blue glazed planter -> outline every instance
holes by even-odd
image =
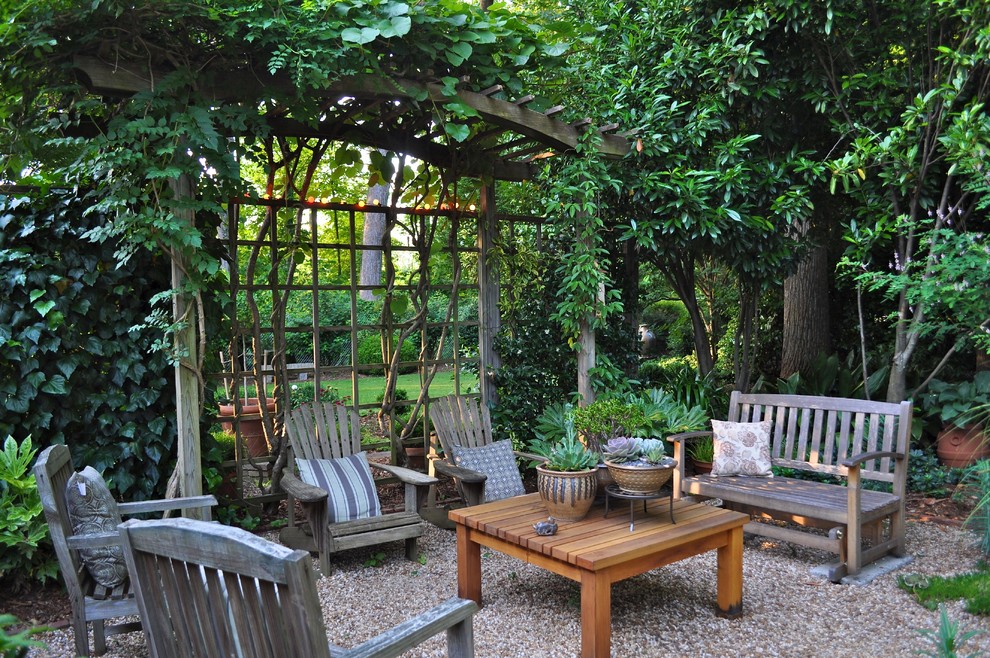
[[[549,515],[564,521],[579,521],[587,515],[594,501],[598,486],[597,469],[571,472],[548,470],[537,466],[537,485],[539,493],[547,508]]]

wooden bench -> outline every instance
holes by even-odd
[[[671,436],[677,463],[674,476],[674,497],[688,495],[709,499],[721,499],[725,508],[746,512],[754,518],[772,521],[750,521],[744,531],[838,553],[839,559],[829,565],[829,579],[836,582],[885,555],[903,556],[905,549],[905,501],[912,408],[911,402],[891,403],[829,397],[735,393],[731,395],[727,420],[735,422],[771,421],[771,458],[774,466],[831,477],[831,483],[792,477],[719,477],[703,474],[687,475],[684,469],[688,443],[712,432],[695,432]],[[891,484],[891,493],[862,488],[863,479]]]

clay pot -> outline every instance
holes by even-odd
[[[538,466],[536,469],[538,490],[550,516],[562,521],[579,521],[587,515],[594,501],[598,486],[597,469],[570,472],[549,470]]]
[[[248,452],[251,457],[263,457],[270,454],[270,447],[264,432],[263,423],[260,417],[255,419],[242,419],[239,423],[240,433],[246,443]],[[261,412],[259,398],[248,398],[241,403],[241,416],[260,416]],[[219,414],[221,418],[227,417],[231,418],[235,416],[235,405],[231,404],[219,404]],[[266,402],[266,407],[269,414],[273,414],[275,410],[275,400],[269,397]],[[230,421],[222,422],[223,429],[228,432],[234,432],[234,423]]]
[[[948,426],[938,435],[936,452],[942,463],[949,467],[964,468],[982,459],[990,458],[990,441],[982,425],[971,425],[966,427]]]

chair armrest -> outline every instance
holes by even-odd
[[[370,467],[386,472],[394,476],[404,483],[422,486],[437,484],[438,480],[434,477],[419,472],[411,469],[395,465],[374,463],[369,462]]]
[[[328,492],[321,488],[305,483],[293,474],[289,473],[284,473],[280,484],[284,492],[303,503],[314,503],[325,501],[328,496]]]
[[[66,544],[69,549],[87,549],[117,546],[121,544],[120,534],[117,532],[105,532],[91,535],[74,535],[66,537]]]
[[[375,656],[399,655],[441,632],[465,621],[469,623],[479,608],[475,602],[454,597],[415,617],[381,634],[342,654],[345,658],[371,658]]]
[[[673,443],[684,442],[706,437],[712,436],[712,431],[708,430],[697,431],[674,434],[667,437],[666,440]]]
[[[872,452],[862,453],[852,458],[846,459],[841,462],[841,465],[848,468],[859,467],[862,463],[873,459],[888,458],[892,458],[896,460],[902,460],[906,458],[905,454],[901,452],[885,451],[874,451]]]
[[[487,479],[487,475],[473,470],[455,466],[444,460],[436,460],[434,463],[435,470],[443,474],[460,480],[464,483],[473,484],[477,484],[484,483]]]
[[[144,513],[202,508],[215,506],[219,503],[213,495],[201,495],[203,496],[172,498],[147,501],[137,501],[118,504],[118,510],[122,516]]]
[[[529,460],[532,462],[536,462],[539,464],[543,464],[547,461],[546,457],[532,453],[529,453],[521,451],[513,451],[516,456],[523,459]]]

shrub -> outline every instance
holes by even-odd
[[[33,581],[43,583],[56,577],[58,567],[49,538],[48,529],[34,476],[30,471],[37,450],[33,448],[31,438],[25,438],[19,446],[11,436],[7,436],[0,454],[0,550],[0,581],[7,590],[20,591]]]
[[[314,401],[315,395],[315,384],[312,382],[297,382],[290,385],[289,390],[290,405],[293,409],[305,403]],[[320,400],[324,402],[334,402],[341,401],[343,398],[337,388],[324,384],[321,388]]]
[[[381,339],[380,334],[368,332],[359,338],[358,349],[358,363],[362,365],[382,364]],[[416,362],[419,358],[419,352],[416,341],[409,337],[402,343],[400,360],[404,362]],[[400,366],[400,374],[416,372],[416,365]]]
[[[24,629],[12,635],[8,634],[7,628],[19,626],[18,619],[11,614],[0,614],[0,658],[24,658],[30,648],[37,648],[48,649],[47,645],[42,642],[30,639],[32,635],[52,630],[50,627],[38,627],[32,626]]]

